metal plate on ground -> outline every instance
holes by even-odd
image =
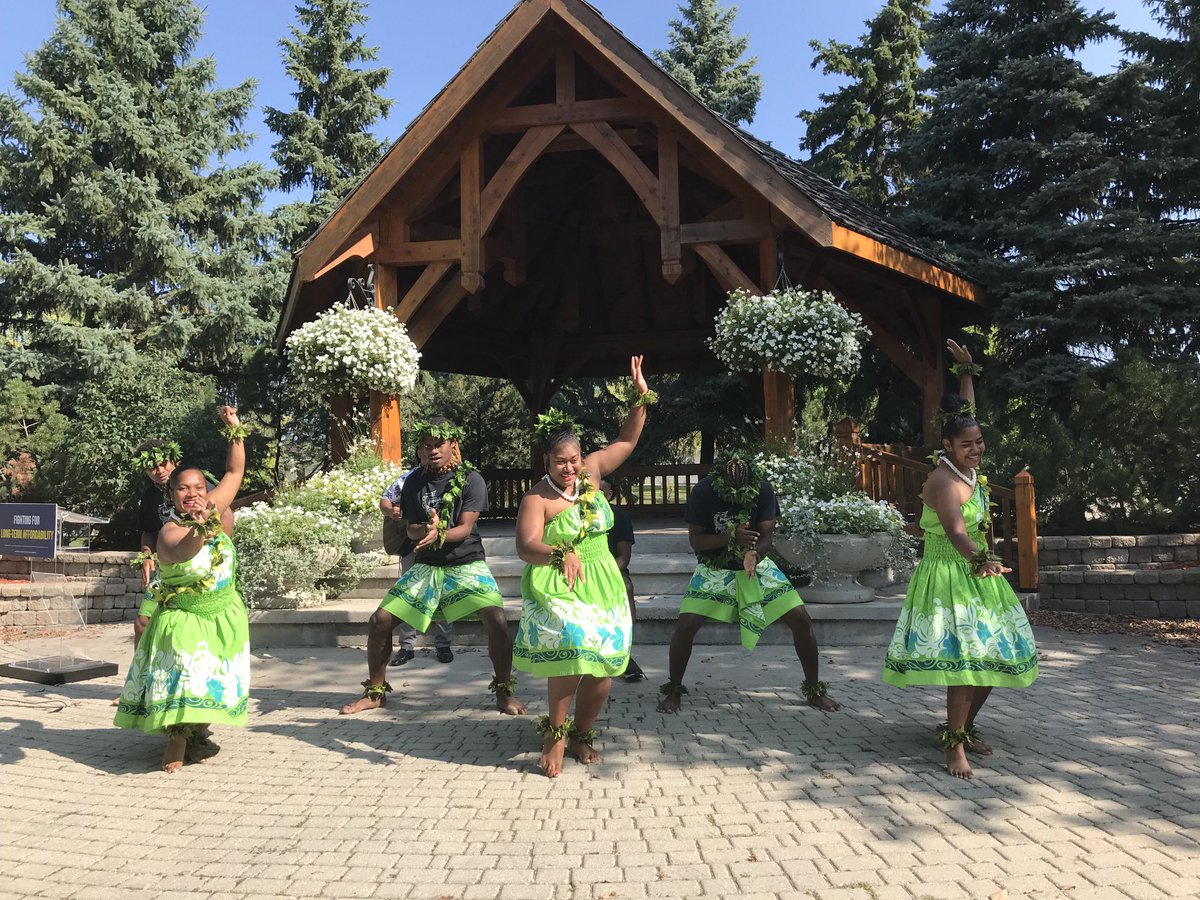
[[[114,675],[118,672],[117,664],[72,656],[54,656],[13,662],[0,665],[0,676],[49,685],[58,685]]]

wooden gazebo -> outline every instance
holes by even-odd
[[[865,318],[880,349],[921,389],[926,422],[944,387],[943,336],[989,318],[984,290],[911,236],[792,160],[712,113],[583,0],[521,0],[297,255],[277,340],[345,296],[347,280],[375,265],[376,302],[406,322],[426,369],[507,377],[516,385],[532,412],[542,410],[564,378],[623,373],[631,352],[645,353],[655,372],[718,372],[719,364],[704,344],[729,289],[771,290],[783,269],[791,284],[826,289]],[[763,375],[767,437],[787,437],[794,417],[792,383],[775,372]],[[400,423],[395,398],[374,397],[375,433],[385,457],[400,457]]]

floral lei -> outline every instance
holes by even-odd
[[[715,494],[724,503],[734,507],[734,527],[730,528],[728,535],[728,544],[724,555],[719,560],[723,563],[740,563],[744,555],[743,549],[737,542],[736,524],[748,521],[758,502],[761,489],[761,478],[755,466],[748,460],[737,454],[727,453],[715,460],[709,472],[708,477]],[[725,468],[734,458],[744,462],[750,471],[747,483],[738,489],[729,485],[725,477]],[[712,551],[717,555],[721,551]]]
[[[572,502],[579,505],[581,517],[581,524],[574,538],[556,545],[551,552],[550,564],[561,572],[563,568],[563,561],[568,553],[574,552],[576,546],[593,532],[593,526],[599,519],[597,507],[598,488],[591,480],[587,472],[579,472],[576,483],[576,499]]]
[[[438,513],[439,518],[437,527],[438,535],[433,547],[438,550],[444,545],[446,532],[450,526],[450,521],[453,516],[455,503],[461,496],[466,484],[470,472],[474,471],[474,466],[462,459],[453,470],[453,474],[440,501]]]
[[[205,541],[211,548],[211,569],[214,573],[225,560],[225,553],[218,538],[222,532],[220,512],[214,508],[205,520],[192,520],[173,515],[173,521],[204,537]],[[210,574],[197,582],[185,585],[167,585],[160,581],[151,584],[148,589],[149,594],[162,607],[169,607],[174,600],[180,596],[208,592],[215,589],[216,581],[214,574]],[[152,554],[156,562],[157,558]]]

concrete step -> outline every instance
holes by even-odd
[[[306,646],[321,647],[344,646],[365,647],[367,620],[379,603],[377,598],[343,598],[315,608],[296,610],[250,610],[251,643],[256,647],[283,646]],[[808,604],[806,608],[813,619],[819,643],[830,646],[885,646],[890,639],[903,602],[904,585],[898,585],[878,591],[875,601],[861,604]],[[673,633],[681,599],[681,587],[671,594],[651,595],[639,594],[637,598],[638,618],[635,634],[635,644],[668,644]],[[710,623],[699,632],[697,644],[736,645],[741,642],[736,626]],[[484,645],[486,636],[479,622],[460,622],[455,624],[454,643],[461,645]],[[777,623],[766,630],[761,642],[767,644],[792,644],[792,636],[787,628]],[[521,600],[505,598],[505,607],[510,633],[514,634],[520,616]],[[429,637],[421,637],[417,645],[432,645]]]
[[[635,523],[635,533],[634,558],[643,554],[692,554],[686,528],[659,528],[639,531]],[[515,539],[511,531],[506,534],[480,534],[485,551],[489,559],[501,557],[516,557]]]

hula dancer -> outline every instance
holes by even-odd
[[[522,578],[522,613],[513,652],[515,668],[547,679],[549,713],[539,721],[538,730],[544,737],[540,767],[549,778],[560,775],[566,748],[585,765],[599,761],[594,725],[608,697],[612,677],[624,673],[630,657],[631,620],[625,586],[605,536],[613,524],[613,509],[597,488],[597,480],[622,465],[636,446],[646,419],[646,407],[656,401],[642,374],[642,356],[631,357],[631,375],[637,398],[614,443],[584,457],[572,422],[553,411],[539,418],[539,433],[545,452],[546,476],[525,495],[518,510],[516,544],[519,556],[527,563]],[[576,698],[574,720],[569,715],[572,698]]]
[[[738,624],[744,649],[753,650],[766,627],[778,619],[790,628],[805,679],[800,688],[808,704],[825,711],[836,711],[840,705],[829,696],[827,684],[819,679],[818,648],[810,617],[788,579],[766,555],[780,510],[772,486],[760,477],[748,454],[728,453],[718,458],[708,475],[699,481],[689,496],[685,516],[689,526],[689,541],[699,563],[685,593],[669,651],[669,681],[659,689],[662,696],[657,708],[664,713],[677,713],[686,690],[683,681],[697,633],[707,620]]]
[[[501,595],[485,560],[485,553],[477,527],[478,515],[489,507],[484,479],[460,456],[461,429],[442,418],[417,423],[418,455],[423,467],[405,480],[400,497],[401,515],[407,522],[408,536],[415,541],[413,565],[404,572],[370,619],[367,651],[369,672],[362,697],[342,707],[342,714],[352,714],[384,706],[391,687],[385,679],[394,630],[401,621],[424,633],[436,617],[451,623],[476,614],[488,631],[488,652],[495,671],[489,689],[495,693],[497,710],[508,715],[521,715],[527,710],[515,697],[516,680],[512,675],[512,643],[508,633]]]
[[[936,466],[923,487],[920,525],[924,532],[924,554],[908,585],[905,603],[886,655],[882,678],[893,685],[943,685],[947,687],[947,721],[937,730],[950,775],[967,779],[974,776],[965,751],[989,755],[992,749],[979,739],[975,721],[993,687],[1026,687],[1038,674],[1035,642],[1027,617],[1004,574],[1008,572],[989,547],[990,514],[986,478],[976,472],[985,447],[981,429],[974,416],[973,375],[981,371],[963,346],[947,341],[960,381],[959,395],[949,394],[942,402],[942,446]]]
[[[202,469],[187,465],[174,466],[169,479],[169,495],[174,506],[170,518],[157,535],[159,578],[149,586],[156,607],[136,647],[114,718],[116,726],[168,735],[162,766],[167,773],[179,772],[185,760],[204,762],[219,750],[208,738],[211,724],[245,725],[250,677],[250,653],[247,614],[235,583],[236,561],[233,543],[222,528],[221,517],[237,494],[245,469],[244,434],[235,409],[227,406],[220,409],[224,435],[230,440],[225,476],[211,492]]]

